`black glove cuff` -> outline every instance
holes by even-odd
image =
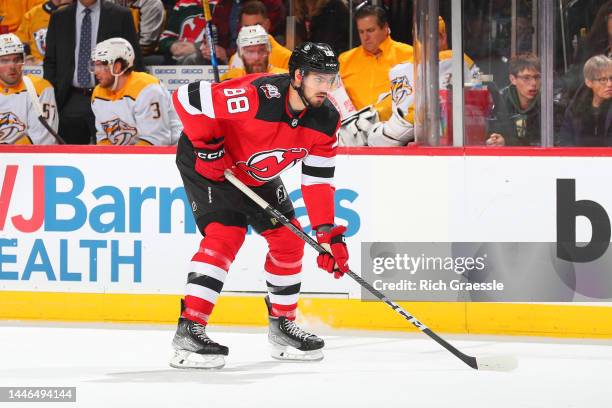
[[[336,244],[340,243],[345,244],[345,238],[343,234],[342,234],[332,237],[331,241],[331,244]]]
[[[222,143],[220,146],[214,149],[206,149],[202,148],[194,150],[198,158],[204,161],[213,161],[221,159],[225,154],[225,149]]]

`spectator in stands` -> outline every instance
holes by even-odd
[[[95,116],[97,143],[105,145],[175,145],[182,130],[182,125],[173,107],[170,94],[156,77],[142,72],[133,72],[134,50],[129,42],[121,38],[112,38],[97,44],[92,56],[92,67],[98,83],[93,92],[91,105]]]
[[[578,60],[583,63],[591,57],[602,54],[612,58],[612,0],[607,0],[599,9],[584,43],[584,47]]]
[[[565,116],[560,135],[560,145],[571,146],[612,146],[612,59],[604,55],[598,55],[590,58],[585,64],[583,74],[585,79],[584,83],[566,110]]]
[[[566,101],[572,99],[577,91],[584,84],[583,69],[585,62],[590,58],[596,55],[606,55],[612,58],[612,0],[608,0],[599,8],[589,32],[577,51],[576,61],[564,77],[560,81],[558,86],[564,89],[564,96]]]
[[[148,56],[156,51],[161,33],[164,27],[166,11],[161,0],[109,0],[115,3],[131,9],[134,22],[135,28],[138,35],[140,48],[143,56]]]
[[[32,8],[24,15],[16,34],[26,47],[26,54],[30,54],[26,58],[26,64],[31,65],[37,65],[42,64],[44,57],[46,45],[46,38],[47,30],[51,14],[61,6],[72,4],[74,0],[49,0]]]
[[[167,28],[162,34],[160,42],[160,52],[169,56],[171,61],[178,64],[195,64],[205,60],[210,60],[205,42],[205,30],[206,24],[203,14],[201,0],[178,0],[175,6],[169,14]],[[235,47],[235,40],[238,34],[240,11],[243,2],[239,0],[221,0],[216,3],[212,12],[213,23],[217,45],[224,50],[217,49],[217,57],[223,62],[227,62],[227,55],[231,55]],[[268,17],[272,12],[277,26],[279,17],[284,20],[285,12],[281,0],[261,0],[267,9],[266,13]],[[270,21],[270,26],[275,29],[274,22]]]
[[[350,16],[348,8],[344,0],[296,0],[294,5],[297,24],[297,37],[296,46],[306,41],[328,43],[339,54],[345,51],[349,48],[349,28]]]
[[[269,34],[271,23],[267,13],[266,7],[261,1],[255,0],[245,2],[240,12],[240,27],[256,25],[261,25]],[[271,46],[271,52],[269,58],[269,63],[274,66],[279,68],[288,69],[288,62],[291,55],[291,51],[279,44],[272,35],[267,35]],[[231,56],[229,64],[231,68],[243,68],[242,60],[236,53]]]
[[[168,57],[168,62],[183,64],[185,59],[190,56],[193,59],[198,51],[197,43],[201,43],[205,37],[205,32],[206,22],[203,15],[202,4],[200,0],[178,0],[169,14],[166,29],[161,35],[159,47],[160,52]]]
[[[509,64],[509,79],[512,84],[501,90],[500,104],[494,107],[489,129],[489,137],[485,144],[492,146],[541,146],[540,123],[540,94],[541,80],[540,61],[538,57],[530,53],[524,53],[512,57]]]
[[[221,81],[229,79],[241,77],[253,73],[265,73],[276,74],[287,73],[287,70],[270,65],[269,58],[271,47],[267,33],[263,27],[258,24],[253,26],[245,26],[241,28],[237,41],[238,48],[237,53],[238,57],[243,61],[244,68],[232,68],[221,77]]]
[[[132,17],[128,9],[103,0],[78,0],[77,2],[57,10],[51,16],[47,34],[47,46],[43,65],[45,78],[51,82],[55,89],[58,109],[60,113],[59,134],[70,144],[88,144],[95,140],[95,124],[90,102],[92,92],[95,84],[93,74],[89,71],[91,54],[96,44],[109,38],[122,37],[129,41],[135,49],[135,70],[143,70],[142,58]]]
[[[339,57],[341,79],[350,98],[357,110],[361,109],[376,102],[379,96],[390,91],[390,85],[388,79],[389,71],[394,65],[411,59],[414,51],[410,45],[392,40],[386,14],[382,7],[365,5],[356,10],[355,19],[361,45],[343,53]]]
[[[234,54],[236,48],[236,40],[241,26],[240,19],[241,9],[247,5],[251,0],[219,0],[216,5],[213,15],[213,23],[218,27],[218,44],[227,50],[228,55]],[[284,35],[285,27],[286,12],[283,0],[260,0],[264,5],[266,9],[266,16],[269,21],[269,27],[266,28],[268,32],[274,36],[282,37]]]
[[[181,64],[186,65],[210,65],[212,60],[211,57],[211,50],[208,44],[207,37],[205,35],[202,40],[195,43],[198,52],[191,54],[187,56],[182,60]],[[226,65],[228,62],[227,54],[225,49],[218,45],[215,45],[216,58],[219,65]]]
[[[39,114],[32,97],[38,98],[40,102],[44,107],[44,118],[53,130],[57,131],[58,124],[56,104],[53,88],[49,82],[39,77],[31,75],[23,75],[22,69],[25,57],[23,44],[14,33],[0,35],[0,144],[55,144],[56,140],[38,119]]]
[[[17,30],[21,23],[22,17],[30,10],[34,7],[44,2],[46,0],[0,0],[0,34],[14,32]]]

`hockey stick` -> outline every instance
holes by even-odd
[[[493,356],[475,357],[467,355],[463,353],[439,336],[396,303],[389,299],[356,274],[350,270],[345,273],[379,299],[385,303],[411,323],[466,364],[473,368],[478,370],[501,371],[509,371],[514,370],[517,366],[517,361],[515,357],[509,356]],[[321,254],[328,253],[317,241],[290,222],[285,216],[260,197],[251,189],[239,180],[236,177],[228,168],[224,173],[227,180],[273,217]]]
[[[213,67],[214,79],[216,83],[220,82],[218,63],[217,59],[214,39],[212,25],[212,17],[210,7],[209,0],[202,0],[202,6],[204,13],[206,24],[206,36],[207,40],[210,50],[211,55],[210,56],[212,67]]]
[[[66,144],[65,140],[59,136],[59,134],[52,128],[44,117],[42,108],[33,84],[30,78],[24,75],[23,80],[25,86],[28,94],[38,114],[38,119],[41,123],[47,130],[56,140],[60,144]]]

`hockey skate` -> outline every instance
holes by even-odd
[[[302,330],[294,321],[290,320],[283,316],[278,317],[274,317],[269,314],[269,326],[268,339],[272,347],[271,354],[272,357],[280,360],[303,361],[318,361],[322,360],[324,356],[322,352],[324,345],[324,340],[313,334]],[[267,295],[265,298],[269,313],[271,309],[271,304]]]
[[[205,332],[206,326],[180,317],[179,320],[177,330],[172,343],[174,350],[174,354],[170,361],[170,366],[176,368],[210,369],[215,368],[222,368],[225,364],[225,360],[224,356],[228,356],[228,347],[219,344],[210,339]]]

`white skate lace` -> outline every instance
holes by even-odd
[[[301,340],[303,340],[311,336],[314,336],[310,333],[306,332],[303,330],[292,321],[290,320],[284,320],[284,327],[287,333],[291,336],[296,337]]]
[[[206,343],[214,343],[206,334],[205,330],[206,326],[197,323],[193,323],[191,328],[191,332],[195,335],[201,340]]]

